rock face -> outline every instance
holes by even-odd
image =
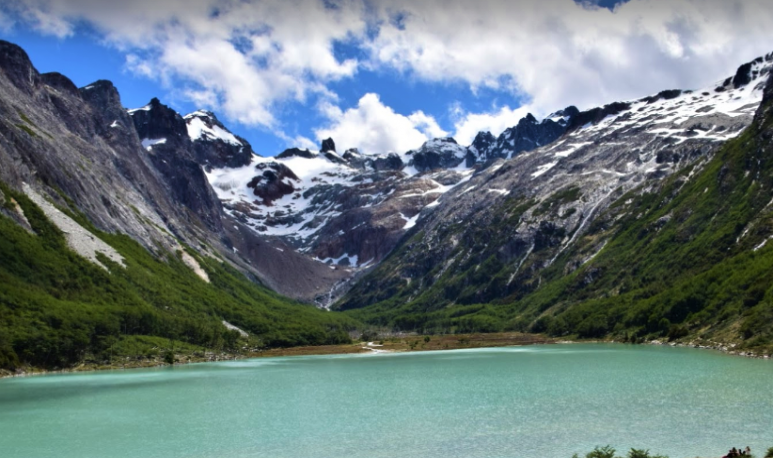
[[[207,170],[214,168],[231,167],[239,167],[249,164],[254,152],[250,144],[244,139],[231,133],[217,118],[213,112],[201,110],[184,116],[187,128],[188,135],[193,144],[193,153],[196,161]]]
[[[336,152],[335,144],[332,138],[328,138],[328,139],[323,140],[320,151],[325,152]]]
[[[155,97],[148,105],[142,108],[129,111],[142,145],[145,149],[156,170],[160,172],[168,185],[168,191],[181,203],[199,217],[209,229],[216,233],[222,231],[222,219],[220,202],[208,183],[200,163],[196,161],[193,144],[189,136],[186,121],[175,111],[160,103]]]
[[[579,110],[572,106],[561,110],[538,122],[536,118],[530,114],[520,120],[516,126],[507,129],[496,139],[488,132],[478,134],[470,148],[471,154],[468,164],[511,158],[521,153],[549,144],[563,135],[574,118],[579,114]]]
[[[225,260],[243,271],[252,278],[288,296],[309,301],[326,292],[348,275],[294,251],[280,240],[253,232],[224,212],[203,168],[238,165],[251,162],[253,153],[248,143],[230,133],[210,112],[196,112],[184,118],[156,100],[141,109],[128,111],[122,106],[119,93],[110,81],[97,81],[79,90],[67,77],[57,73],[39,74],[22,49],[11,43],[0,41],[0,180],[17,191],[24,192],[24,185],[58,207],[83,213],[100,230],[128,235],[161,257],[179,250],[181,242],[205,255]],[[0,211],[30,231],[24,216],[2,195],[5,207]]]
[[[439,169],[448,169],[456,167],[463,162],[467,154],[467,148],[461,146],[452,138],[440,138],[425,143],[420,149],[410,151],[406,154],[412,158],[411,163],[415,169],[421,173]]]
[[[275,162],[266,162],[255,165],[256,170],[263,171],[262,174],[254,176],[247,184],[247,187],[253,189],[253,193],[262,200],[263,206],[272,206],[273,202],[295,192],[295,188],[293,183],[299,181],[298,177],[289,168],[283,164]]]

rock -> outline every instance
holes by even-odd
[[[298,148],[289,148],[284,151],[275,157],[279,159],[294,157],[300,157],[304,158],[309,159],[316,157],[316,155],[307,149],[302,150]]]
[[[67,77],[57,72],[53,72],[40,75],[42,82],[50,87],[67,92],[75,96],[79,96],[79,91],[76,85]]]
[[[297,176],[286,165],[275,162],[270,163],[260,163],[255,167],[263,173],[255,176],[246,186],[251,188],[256,196],[261,198],[263,205],[270,206],[277,200],[296,191],[292,181],[299,181]]]
[[[215,114],[209,111],[199,110],[184,117],[193,145],[194,159],[207,170],[222,168],[236,168],[248,165],[255,154],[249,142],[243,138],[233,134],[219,121]]]
[[[329,151],[336,152],[336,149],[335,144],[332,138],[328,138],[322,141],[320,152],[325,152]]]
[[[389,153],[386,157],[378,157],[370,162],[374,170],[379,171],[385,171],[390,170],[394,171],[401,170],[404,166],[403,162],[397,154],[393,153]]]
[[[424,172],[437,169],[444,169],[453,168],[459,165],[467,156],[467,148],[461,146],[452,138],[440,138],[425,142],[420,149],[407,152],[412,158],[410,162],[419,172]]]
[[[20,90],[31,96],[34,87],[40,82],[40,75],[33,66],[26,52],[20,47],[12,43],[0,39],[0,71]]]
[[[217,232],[222,232],[222,205],[209,184],[205,174],[195,156],[193,145],[189,137],[186,122],[178,113],[160,102],[157,98],[153,98],[145,108],[129,111],[138,135],[145,142],[149,157],[154,166],[162,175],[170,193],[179,202],[188,208],[211,230]]]

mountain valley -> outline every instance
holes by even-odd
[[[80,89],[60,73],[38,73],[21,47],[0,41],[0,369],[70,367],[86,359],[106,360],[116,352],[134,357],[164,345],[205,352],[344,343],[356,336],[394,333],[443,334],[515,331],[547,334],[554,337],[639,341],[716,342],[768,354],[773,347],[773,249],[767,242],[773,235],[773,114],[773,53],[740,66],[734,75],[698,90],[666,90],[651,96],[586,110],[570,106],[539,120],[530,114],[497,136],[481,131],[468,147],[451,138],[436,138],[406,152],[337,151],[334,138],[323,140],[319,151],[291,148],[273,156],[264,156],[207,110],[181,115],[154,98],[143,107],[126,110],[113,83],[101,80]]]

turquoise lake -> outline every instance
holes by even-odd
[[[53,375],[0,380],[0,457],[151,457],[401,457],[528,457],[569,458],[576,452],[583,455],[595,446],[610,444],[623,454],[629,447],[644,448],[676,458],[722,456],[731,446],[749,446],[759,458],[773,443],[773,363],[696,349],[606,344],[557,345],[415,353],[273,358],[150,369]]]

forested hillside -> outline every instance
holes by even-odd
[[[0,370],[29,365],[44,368],[65,368],[82,362],[109,363],[112,358],[154,359],[176,350],[191,352],[219,351],[236,352],[248,349],[349,342],[348,330],[356,325],[352,319],[318,310],[312,306],[293,302],[249,281],[242,273],[220,260],[201,256],[194,250],[186,249],[187,255],[195,257],[210,279],[208,284],[182,261],[183,251],[173,254],[160,249],[153,254],[127,236],[107,234],[94,228],[85,217],[71,209],[61,208],[92,233],[116,249],[124,259],[125,267],[97,253],[99,260],[108,270],[86,260],[68,248],[64,235],[28,197],[1,184],[0,244]],[[22,211],[31,231],[24,228],[8,215],[21,215]],[[229,330],[222,324],[223,319],[247,332],[249,337],[242,337],[237,330]]]

